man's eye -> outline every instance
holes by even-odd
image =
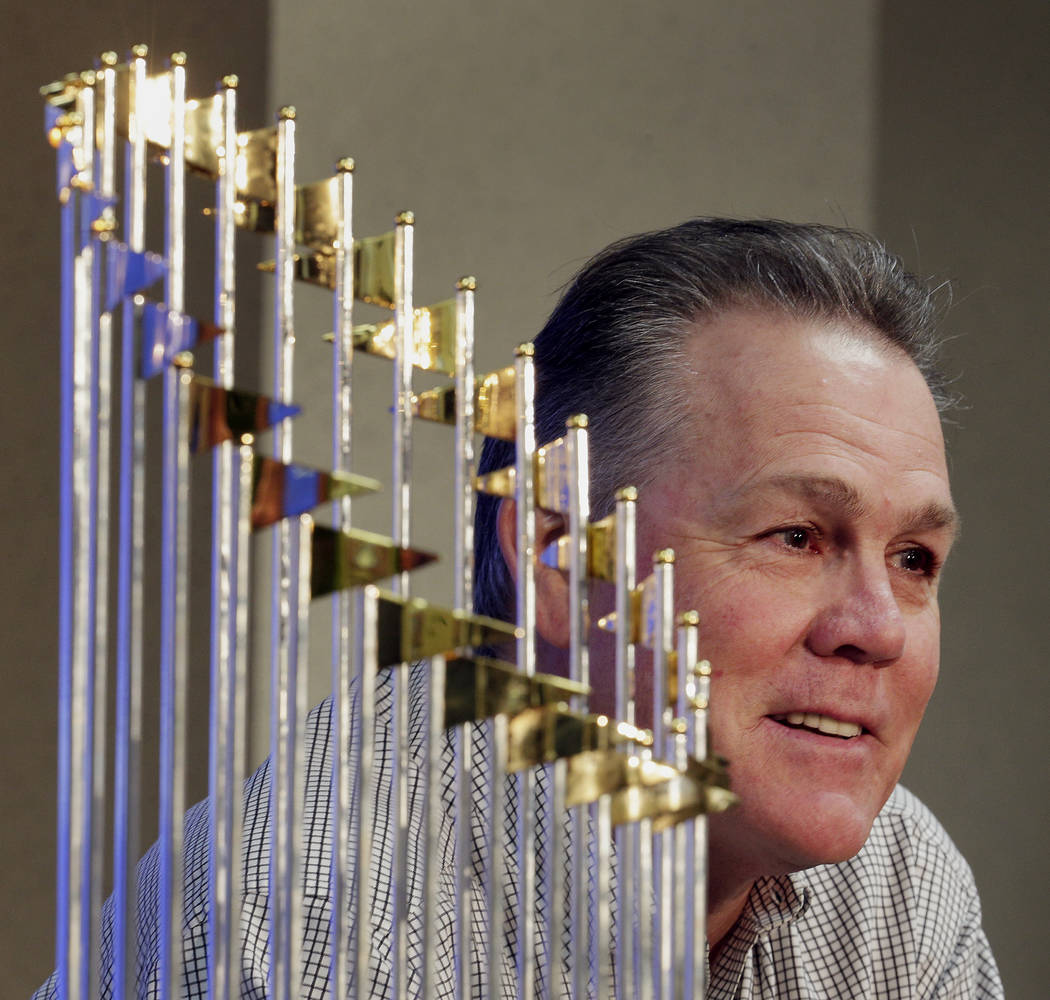
[[[782,529],[774,533],[775,537],[779,537],[786,546],[790,548],[802,550],[809,548],[813,541],[813,533],[811,529],[800,526],[793,526],[788,528]]]
[[[897,552],[894,557],[899,567],[908,572],[927,575],[932,574],[936,567],[936,559],[930,551],[921,547],[914,547]]]

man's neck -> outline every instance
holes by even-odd
[[[711,962],[714,963],[724,941],[742,913],[752,887],[750,883],[734,894],[718,898],[709,898],[709,908],[706,929]]]

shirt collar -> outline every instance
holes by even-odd
[[[743,916],[745,921],[751,924],[755,936],[763,936],[782,926],[800,918],[809,905],[810,889],[803,873],[799,872],[784,876],[759,878],[755,883],[749,895]]]

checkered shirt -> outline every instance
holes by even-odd
[[[970,870],[940,825],[916,798],[898,786],[881,813],[863,850],[846,863],[818,867],[787,877],[758,880],[712,971],[709,1000],[850,998],[992,1000],[1004,994],[980,920],[980,905]],[[303,998],[321,1000],[328,995],[330,899],[330,703],[326,700],[309,715],[305,735]],[[269,967],[268,879],[270,767],[266,761],[245,784],[242,921],[243,998],[266,998]],[[377,705],[373,907],[371,915],[372,965],[367,974],[368,998],[387,997],[390,986],[394,947],[390,884],[393,831],[389,820],[391,747],[390,736],[391,685],[384,677],[378,687]],[[412,667],[410,794],[412,820],[408,864],[408,993],[421,996],[423,953],[421,853],[424,843],[423,793],[426,725],[424,664]],[[207,802],[202,802],[185,815],[184,998],[206,997],[209,854]],[[445,744],[440,794],[443,804],[437,941],[439,974],[434,997],[456,997],[455,962],[459,945],[455,909],[454,833],[456,762],[451,741]],[[473,883],[471,891],[472,996],[487,995],[487,926],[481,890],[488,824],[481,766],[475,779]],[[140,862],[138,904],[138,997],[158,1000],[157,845]],[[498,970],[503,997],[516,998],[513,951],[516,934],[516,871],[512,852],[508,859],[506,940]],[[104,908],[101,984],[103,1000],[112,996],[112,906]],[[548,864],[545,843],[551,817],[540,815],[538,870]],[[509,795],[505,826],[508,843],[513,841],[517,811]],[[542,933],[545,901],[539,900],[539,964],[549,946]],[[54,975],[40,989],[33,1000],[58,997]],[[487,758],[485,728],[478,726],[474,757]],[[557,977],[552,994],[569,995],[564,977]]]

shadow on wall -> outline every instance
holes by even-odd
[[[1050,700],[1045,604],[1048,531],[1042,512],[1050,502],[1045,456],[1045,429],[1050,412],[1046,375],[1050,352],[1045,287],[1048,250],[1044,189],[1050,160],[1050,116],[1045,38],[1049,24],[1044,2],[1023,0],[996,11],[982,3],[887,0],[882,4],[876,205],[877,230],[920,274],[953,281],[954,301],[944,323],[947,362],[966,404],[948,433],[954,490],[965,528],[943,588],[944,635],[941,680],[904,779],[934,809],[973,866],[984,906],[985,926],[1000,964],[1007,995],[1040,996],[1050,975],[1050,956],[1043,942],[1050,915],[1044,887],[1050,882],[1045,841],[1050,797],[1045,710]]]

